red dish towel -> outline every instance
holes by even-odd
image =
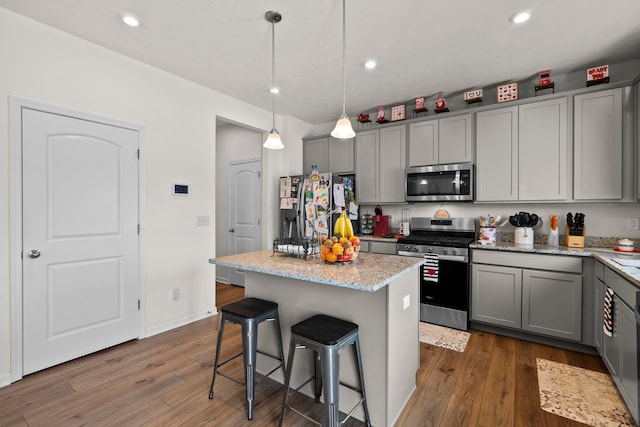
[[[437,282],[439,281],[438,277],[439,267],[439,259],[437,254],[425,254],[424,257],[423,280],[428,281]]]
[[[612,337],[613,333],[613,298],[614,292],[611,288],[607,288],[604,295],[603,314],[603,331],[607,336]]]

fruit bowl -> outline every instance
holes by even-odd
[[[360,242],[358,237],[354,236],[350,238],[342,237],[341,239],[335,236],[325,240],[322,245],[320,256],[323,261],[328,264],[349,264],[356,260],[358,256],[360,248]]]

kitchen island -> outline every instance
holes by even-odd
[[[364,369],[365,383],[371,421],[374,426],[392,426],[415,389],[417,371],[419,367],[419,299],[418,278],[421,259],[391,255],[360,253],[356,261],[349,265],[328,264],[317,258],[304,260],[266,250],[211,259],[210,263],[246,271],[245,296],[261,298],[278,302],[286,357],[289,344],[291,326],[315,314],[327,314],[358,324]],[[312,358],[297,350],[291,384],[295,388],[311,376]],[[341,381],[353,385],[357,384],[357,372],[350,349],[346,349],[341,356]],[[261,326],[258,341],[259,348],[272,354],[277,354],[271,326]],[[340,410],[345,412],[351,409],[360,396],[346,387],[340,387]],[[258,370],[265,373],[271,365],[269,359],[258,357]],[[271,377],[278,381],[285,382],[279,370]],[[312,397],[310,383],[300,391]],[[362,420],[363,412],[359,408],[354,415]]]

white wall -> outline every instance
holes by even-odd
[[[145,313],[144,326],[147,333],[155,333],[205,314],[215,306],[214,293],[215,268],[207,260],[215,255],[215,136],[216,116],[257,129],[267,130],[272,127],[271,112],[256,108],[167,73],[0,8],[0,55],[2,62],[0,69],[0,146],[0,295],[0,385],[4,385],[9,377],[11,348],[10,287],[10,173],[9,96],[15,96],[51,105],[143,126],[145,133],[143,160],[145,172],[143,234],[144,257],[142,261],[146,290],[143,301]],[[282,150],[262,154],[268,179],[278,176],[281,165],[302,163],[301,141],[299,148],[293,143]],[[293,118],[277,119],[284,140],[300,141],[306,127]],[[191,196],[174,197],[170,185],[175,182],[190,184]],[[196,215],[211,215],[211,227],[196,227]],[[170,290],[180,286],[180,299],[173,302]],[[274,228],[273,218],[265,218],[265,228]],[[265,198],[265,209],[273,213],[272,201]]]

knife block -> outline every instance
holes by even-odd
[[[584,248],[585,239],[584,234],[585,232],[586,234],[585,228],[581,229],[583,230],[583,235],[578,236],[572,235],[570,235],[570,230],[568,226],[566,228],[566,246],[569,247],[580,248]]]

